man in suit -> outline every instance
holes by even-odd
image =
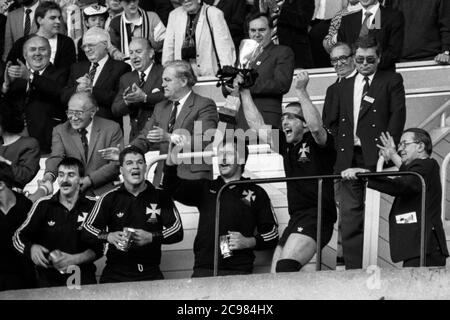
[[[330,117],[324,125],[332,131],[335,137],[337,156],[334,170],[338,173],[351,167],[359,167],[374,170],[378,159],[378,152],[376,146],[379,142],[380,132],[389,131],[397,143],[404,128],[406,115],[405,100],[405,92],[401,75],[391,71],[377,71],[377,67],[380,62],[380,53],[376,40],[372,37],[365,37],[359,39],[354,45],[353,52],[354,60],[358,74],[351,78],[345,79],[339,83],[334,91],[334,96],[330,101],[332,105],[323,108],[327,110],[337,110],[337,117]],[[340,207],[343,252],[346,268],[362,268],[364,201],[364,195],[365,185],[360,181],[341,181],[337,197]]]
[[[400,60],[403,45],[404,33],[404,18],[402,13],[396,10],[384,7],[376,0],[360,0],[362,10],[342,17],[341,24],[339,28],[337,40],[351,44],[355,42],[360,37],[370,34],[375,36],[381,48],[381,61],[378,67],[380,70],[395,69],[395,63]]]
[[[169,142],[177,143],[182,139],[187,146],[182,151],[201,152],[211,142],[206,137],[212,138],[217,127],[218,117],[217,108],[214,101],[196,94],[191,90],[197,80],[189,63],[182,60],[176,60],[166,64],[162,75],[165,100],[157,104],[151,117],[147,122],[141,133],[131,144],[138,147],[145,152],[159,149],[161,154],[167,154]],[[206,179],[211,180],[213,176],[212,165],[204,163],[194,163],[183,163],[177,166],[177,173],[180,178],[189,180]],[[107,148],[101,151],[105,159],[118,160],[118,148]],[[157,187],[162,183],[162,177],[163,163],[158,163],[153,184]]]
[[[160,65],[154,63],[154,51],[148,39],[144,38],[134,38],[130,44],[130,60],[135,71],[126,73],[121,77],[118,91],[112,107],[112,113],[117,117],[129,114],[131,127],[130,138],[130,142],[134,139],[144,127],[145,123],[151,118],[155,104],[163,100],[164,96],[162,86],[162,73],[164,68]]]
[[[50,62],[50,45],[47,39],[37,35],[33,35],[25,42],[23,53],[27,66],[19,60],[18,65],[14,65],[10,62],[7,63],[2,91],[15,107],[23,112],[23,115],[26,122],[26,132],[32,137],[36,138],[39,142],[42,155],[50,153],[52,128],[65,120],[64,108],[60,101],[60,95],[63,85],[67,78],[67,72],[63,69],[57,69]]]
[[[254,0],[254,5],[258,11],[269,15],[274,27],[271,31],[273,40],[278,44],[288,46],[292,49],[295,54],[295,68],[311,68],[313,64],[312,56],[308,31],[309,25],[313,17],[315,6],[315,0]]]
[[[418,128],[411,128],[404,131],[397,149],[394,141],[389,132],[383,133],[380,137],[382,144],[378,146],[385,161],[392,161],[400,171],[409,171],[418,173],[424,178],[426,186],[425,213],[426,223],[425,242],[426,253],[425,266],[446,266],[446,259],[449,255],[446,242],[446,238],[441,219],[441,200],[442,194],[439,164],[435,159],[431,158],[432,150],[432,141],[430,135],[425,130]],[[420,250],[421,198],[422,186],[417,176],[398,176],[391,179],[387,177],[369,178],[367,187],[371,188],[395,197],[389,216],[389,239],[391,258],[394,263],[403,261],[403,267],[418,267],[420,263]],[[343,179],[358,179],[355,174],[369,171],[361,168],[351,168],[342,172]]]
[[[113,116],[111,109],[114,99],[119,88],[119,81],[121,76],[130,70],[130,66],[123,62],[114,60],[108,56],[108,45],[110,41],[108,32],[103,29],[93,27],[87,31],[83,37],[83,49],[89,61],[84,61],[73,64],[70,70],[70,74],[67,86],[63,89],[62,98],[63,103],[67,104],[72,95],[76,92],[85,91],[91,91],[98,103],[99,109],[97,115],[104,118],[114,120],[122,124],[122,120]]]
[[[255,13],[248,18],[248,27],[249,37],[259,43],[260,49],[250,63],[250,67],[257,71],[258,75],[255,83],[250,89],[254,101],[261,113],[266,124],[270,124],[274,129],[279,129],[281,125],[282,97],[289,91],[292,81],[295,61],[293,52],[288,46],[276,45],[271,41],[271,31],[273,26],[267,15],[260,13]],[[246,129],[248,128],[242,109],[238,111],[237,126]]]
[[[49,1],[42,2],[37,8],[35,15],[35,20],[38,27],[36,34],[45,38],[50,42],[51,52],[50,60],[55,67],[68,69],[76,60],[76,53],[74,43],[72,39],[59,33],[61,29],[62,21],[62,16],[60,7],[56,3]],[[22,57],[23,44],[28,38],[28,36],[24,36],[15,42],[7,57],[7,61],[15,62]]]
[[[8,13],[6,24],[5,33],[5,38],[3,54],[3,60],[5,60],[14,43],[20,38],[36,32],[38,28],[35,22],[34,15],[37,8],[39,4],[39,0],[17,0],[22,6]]]
[[[117,164],[103,159],[97,151],[112,146],[116,147],[123,144],[123,138],[121,130],[118,124],[110,120],[95,116],[98,108],[95,100],[91,93],[87,92],[80,92],[74,94],[69,101],[67,113],[68,121],[55,127],[53,131],[52,148],[52,152],[50,156],[46,161],[44,180],[54,182],[57,176],[57,168],[59,163],[63,158],[70,157],[79,159],[83,164],[85,168],[85,174],[81,179],[81,191],[93,196],[100,196],[114,187],[113,181],[118,180],[119,171]]]

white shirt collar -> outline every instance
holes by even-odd
[[[88,145],[90,143],[90,139],[93,125],[94,119],[91,119],[91,120],[88,126],[85,128],[87,133],[86,132],[86,137],[88,141]]]
[[[142,16],[140,16],[137,23],[134,23],[134,22],[127,19],[125,13],[123,13],[123,18],[125,23],[134,25],[135,26],[141,26],[143,22]]]
[[[38,0],[35,4],[29,7],[27,7],[23,6],[24,14],[27,9],[31,9],[33,14],[38,6],[39,6],[40,2]]]
[[[363,81],[365,76],[361,75],[363,74],[358,73],[356,76],[356,81],[360,81],[361,82]],[[374,77],[376,73],[376,72],[368,76],[369,80],[370,85],[371,84]]]
[[[153,64],[153,62],[147,69],[143,71],[145,74],[145,80],[146,82],[151,71]],[[139,79],[140,77],[140,76],[142,72],[140,71],[138,71]]]
[[[98,68],[99,69],[101,70],[107,61],[109,57],[108,54],[100,60],[98,62],[99,65]],[[93,63],[91,61],[91,67]]]
[[[369,20],[372,21],[380,7],[380,3],[378,1],[376,4],[370,7],[366,10],[363,6],[362,11],[362,21],[364,21],[365,17],[365,13],[368,11],[372,13]]]

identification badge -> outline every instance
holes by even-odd
[[[375,99],[371,97],[366,95],[367,96],[364,96],[363,100],[368,102],[372,104],[374,104],[372,103],[376,100]]]
[[[411,213],[407,213],[395,216],[397,225],[398,224],[408,224],[417,223],[417,217],[416,212],[409,212]]]

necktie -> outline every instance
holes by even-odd
[[[96,61],[95,63],[93,63],[91,68],[88,74],[88,75],[91,80],[92,84],[93,84],[96,72],[99,65]]]
[[[371,12],[367,11],[365,13],[365,17],[360,30],[359,36],[362,37],[367,36],[369,32],[369,28],[368,24],[370,17],[372,14]]]
[[[365,83],[363,87],[361,103],[360,108],[364,107],[363,106],[364,97],[368,94],[369,88],[370,87],[369,82],[369,77],[365,76],[364,79]]]
[[[24,34],[24,36],[30,35],[29,34],[31,30],[31,22],[30,15],[32,11],[31,9],[26,9],[25,14],[26,14],[25,17]]]
[[[85,158],[87,161],[88,153],[88,145],[87,134],[87,130],[84,128],[80,129],[78,129],[78,134],[79,132],[81,140],[84,150]]]
[[[171,133],[173,132],[173,129],[175,122],[178,108],[177,108],[180,103],[178,102],[180,101],[176,101],[174,102],[173,103],[173,107],[170,116],[168,126],[168,132]]]
[[[144,72],[142,72],[140,77],[140,81],[138,86],[141,88],[143,87],[145,83],[145,79],[146,75]]]
[[[283,4],[285,0],[261,0],[260,4],[260,8],[263,12],[267,10],[270,14],[270,17],[273,23],[273,28],[271,38],[273,43],[275,44],[279,44],[279,41],[277,33],[277,23],[281,13],[281,9]]]

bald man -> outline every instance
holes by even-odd
[[[68,82],[63,91],[62,98],[64,104],[67,105],[71,96],[76,92],[88,91],[91,92],[97,101],[99,109],[97,115],[104,118],[114,120],[121,123],[121,118],[115,118],[111,111],[111,107],[119,87],[119,80],[122,75],[130,71],[130,66],[123,62],[114,60],[109,57],[107,48],[109,47],[110,41],[109,35],[107,31],[97,27],[93,27],[87,31],[83,37],[83,49],[89,61],[78,62],[72,65]]]

